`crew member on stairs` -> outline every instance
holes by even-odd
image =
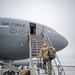
[[[49,49],[53,51],[54,52],[56,52],[55,48],[50,46],[47,45],[49,44],[44,43],[42,49],[41,47],[39,55],[40,61],[42,57],[43,59],[43,69],[45,70],[45,74],[47,74],[46,61],[48,64],[48,74],[51,75],[52,73],[52,65],[51,60],[53,60],[49,57],[48,53]]]

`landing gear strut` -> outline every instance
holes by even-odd
[[[18,67],[12,66],[13,62],[11,61],[5,62],[7,61],[3,61],[3,63],[1,75],[15,75],[15,73],[18,73]]]

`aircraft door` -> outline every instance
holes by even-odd
[[[30,23],[30,34],[32,34],[36,35],[36,24],[34,23]]]

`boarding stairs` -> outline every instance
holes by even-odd
[[[48,75],[48,74],[44,74],[44,70],[43,73],[40,73],[40,68],[39,68],[39,72],[36,73],[35,71],[36,69],[34,68],[34,62],[36,62],[38,64],[40,60],[39,60],[39,51],[40,51],[40,49],[45,41],[48,44],[52,46],[53,46],[52,43],[51,43],[50,38],[48,36],[46,32],[44,33],[44,35],[33,35],[29,33],[29,48],[30,48],[30,69],[31,69],[31,75]],[[56,55],[56,58],[54,60],[52,60],[52,63],[55,63],[55,66],[57,68],[58,73],[55,72],[54,66],[52,65],[52,75],[65,75],[65,72],[61,64],[60,60],[59,60],[58,56]],[[33,59],[33,58],[36,58],[36,59]],[[46,35],[44,36],[44,35]]]
[[[44,70],[43,69],[41,73],[40,69],[41,70],[39,65],[37,68],[34,68],[34,64],[37,63],[36,67],[40,62],[39,55],[39,53],[40,49],[44,43],[45,42],[44,37],[43,35],[30,35],[30,43],[29,41],[30,45],[30,63],[31,71],[31,75],[47,75],[49,74],[44,74]],[[54,72],[54,68],[52,74],[55,75]],[[36,73],[35,71],[38,69],[38,71]],[[43,62],[43,60],[40,61]],[[36,59],[35,60],[35,58],[36,58]]]
[[[32,71],[31,70],[31,75],[34,75],[35,70],[34,66],[35,62],[37,65],[39,62],[39,53],[40,49],[42,46],[44,42],[43,40],[43,36],[41,35],[30,35],[30,49],[31,47],[30,52],[30,64]],[[39,73],[38,71],[36,75],[40,75],[40,72]],[[39,68],[38,66],[38,70],[40,71]]]

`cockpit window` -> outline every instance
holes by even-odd
[[[47,31],[53,33],[57,33],[55,30],[49,27],[47,27]]]

